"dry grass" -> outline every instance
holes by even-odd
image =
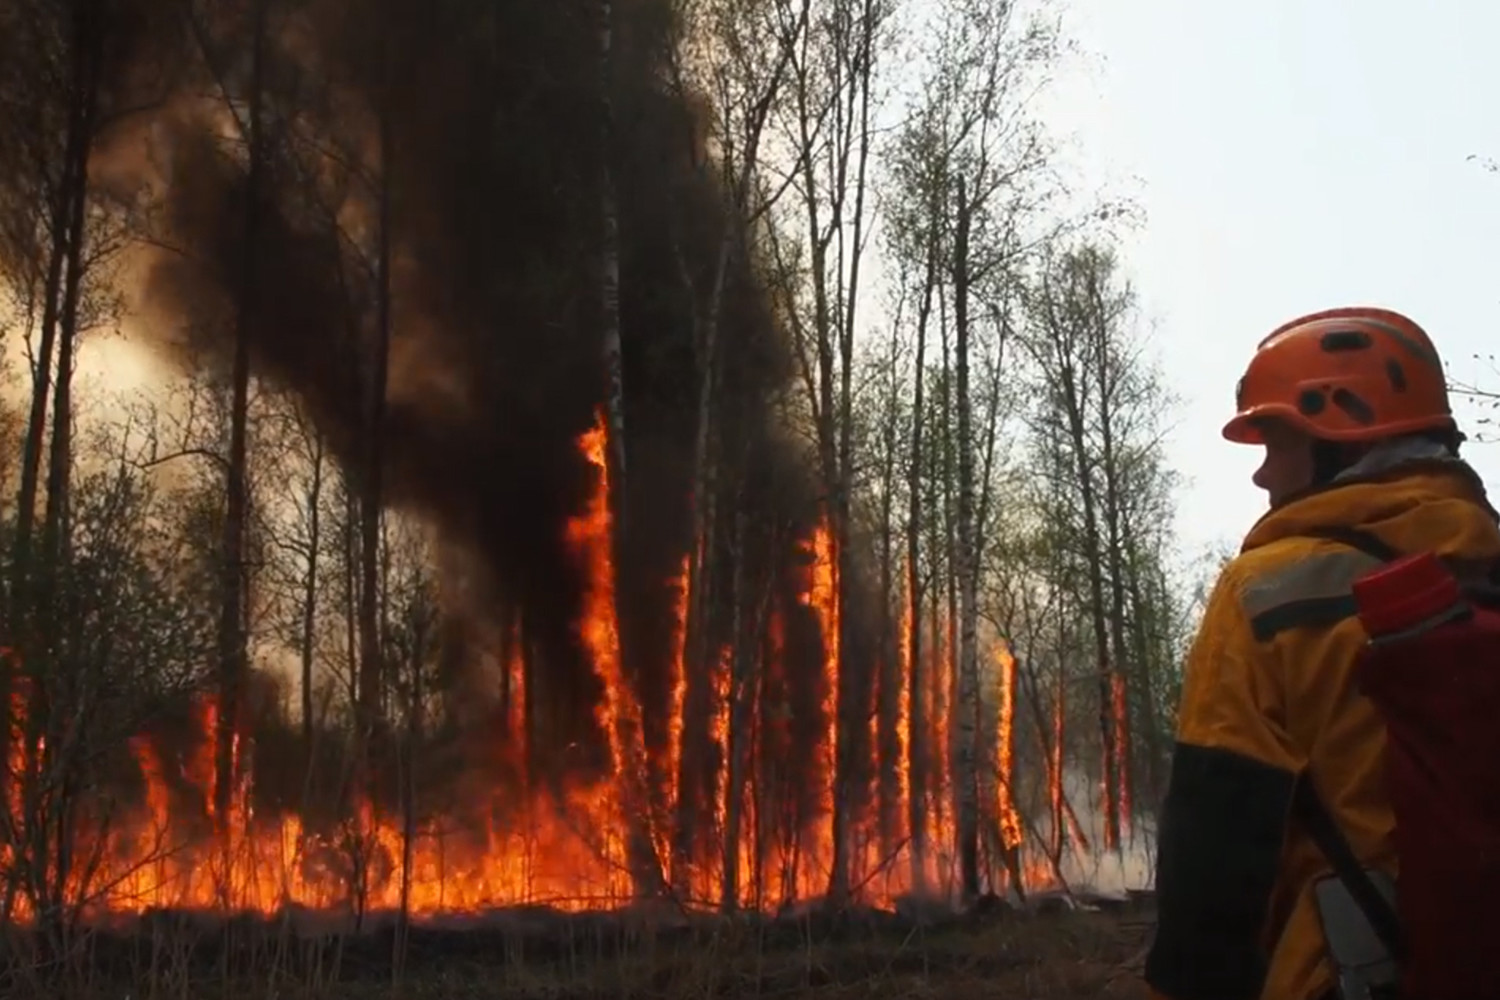
[[[527,946],[499,941],[479,955],[472,946],[447,955],[430,947],[396,976],[335,941],[324,941],[317,957],[299,942],[294,960],[266,953],[260,961],[233,971],[175,960],[165,951],[161,961],[105,977],[82,962],[69,974],[46,983],[32,974],[0,980],[0,994],[18,1000],[120,1000],[184,1000],[201,997],[223,1000],[499,1000],[670,1000],[753,997],[781,1000],[841,1000],[845,998],[982,1000],[1144,998],[1134,960],[1142,948],[1147,924],[1144,917],[1070,913],[1034,918],[1011,918],[969,926],[823,943],[810,939],[773,946],[753,927],[728,927],[691,943],[645,937],[626,950],[613,951],[584,935],[551,949],[546,957],[525,954]]]

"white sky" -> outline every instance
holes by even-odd
[[[1236,542],[1264,508],[1263,495],[1248,482],[1259,452],[1219,438],[1236,380],[1257,340],[1281,322],[1317,308],[1376,303],[1404,311],[1426,327],[1459,379],[1489,374],[1471,356],[1500,350],[1500,177],[1467,160],[1471,154],[1500,157],[1500,66],[1492,52],[1500,32],[1500,4],[1435,2],[1422,13],[1394,0],[1266,0],[1253,4],[1183,0],[1071,0],[1066,29],[1093,58],[1063,75],[1047,110],[1054,127],[1070,132],[1089,179],[1137,196],[1148,217],[1124,254],[1169,380],[1185,399],[1171,444],[1171,462],[1192,479],[1182,495],[1179,526],[1185,550],[1220,540]],[[1466,453],[1494,489],[1500,492],[1500,444],[1469,444]]]

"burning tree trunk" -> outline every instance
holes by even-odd
[[[723,778],[725,803],[721,869],[722,875],[720,906],[725,913],[738,909],[741,891],[740,880],[741,834],[750,715],[750,673],[753,663],[750,638],[747,634],[744,610],[748,595],[746,579],[748,516],[747,504],[737,504],[735,523],[734,570],[731,675],[728,687],[728,712],[727,753]]]
[[[873,2],[827,5],[806,0],[785,10],[786,24],[795,23],[796,39],[789,65],[791,89],[785,138],[793,150],[807,261],[790,261],[772,228],[771,250],[786,287],[793,336],[809,397],[825,496],[821,511],[828,527],[835,580],[833,635],[826,651],[826,679],[833,694],[829,823],[833,854],[827,896],[837,906],[850,895],[852,834],[868,790],[860,748],[868,742],[868,720],[863,717],[870,676],[859,658],[850,658],[845,611],[852,582],[849,544],[849,491],[852,339],[859,297],[860,261],[865,249],[866,167],[872,138],[870,122],[875,59],[890,10]]]
[[[928,716],[922,625],[925,590],[921,583],[921,541],[923,532],[922,475],[925,460],[923,431],[926,414],[924,399],[927,332],[937,280],[938,247],[934,239],[927,242],[926,263],[916,327],[912,421],[907,479],[908,505],[906,529],[907,676],[906,681],[909,703],[907,762],[909,771],[908,808],[908,828],[912,846],[911,866],[913,890],[925,895],[928,852],[926,802],[930,791],[926,723]]]
[[[871,94],[878,16],[874,0],[862,0],[843,54],[850,83],[846,125],[854,146],[853,207],[849,250],[839,254],[848,258],[848,282],[840,291],[846,309],[840,329],[839,435],[837,488],[833,490],[835,501],[837,620],[839,654],[836,658],[839,722],[834,774],[833,869],[830,896],[837,901],[847,896],[854,827],[868,812],[867,763],[870,732],[866,695],[873,680],[866,658],[849,658],[853,624],[848,611],[855,578],[851,531],[853,401],[854,337],[865,238],[867,174],[871,145]]]
[[[1020,853],[1023,836],[1014,788],[1014,713],[1018,690],[1018,674],[1011,634],[1007,631],[1000,640],[999,700],[996,739],[997,762],[994,794],[1003,863],[1015,888],[1024,895]],[[993,317],[997,340],[990,378],[982,468],[978,479],[982,485],[975,519],[976,525],[974,565],[981,567],[986,553],[985,540],[990,522],[990,507],[994,494],[994,469],[1005,368],[1005,349],[1010,337],[1011,325],[1008,311],[996,306]]]
[[[880,595],[877,725],[877,750],[879,790],[879,834],[883,853],[891,857],[897,845],[904,801],[902,788],[904,741],[902,735],[903,717],[904,663],[897,650],[904,646],[905,616],[895,614],[896,584],[895,533],[896,459],[900,425],[898,356],[901,324],[899,319],[893,323],[888,357],[886,411],[881,423],[880,524]]]

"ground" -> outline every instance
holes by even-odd
[[[414,938],[404,970],[390,967],[390,935],[363,941],[260,939],[226,962],[195,947],[130,946],[128,959],[116,946],[92,948],[93,962],[79,962],[65,982],[44,983],[32,973],[0,979],[0,994],[19,1000],[82,1000],[213,997],[219,1000],[659,1000],[750,997],[801,1000],[952,998],[956,1000],[1079,1000],[1144,998],[1139,965],[1151,917],[1145,912],[1070,911],[1037,915],[997,914],[935,927],[843,928],[837,942],[819,940],[809,924],[800,942],[781,920],[774,929],[737,926],[670,939],[650,933],[609,941],[595,928],[581,926],[546,941],[456,930]]]

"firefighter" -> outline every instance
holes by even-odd
[[[1479,477],[1458,455],[1464,437],[1452,417],[1441,361],[1426,333],[1409,318],[1389,310],[1359,307],[1323,311],[1285,323],[1261,342],[1237,388],[1236,412],[1222,432],[1230,442],[1263,446],[1265,459],[1252,478],[1270,502],[1216,582],[1186,664],[1171,777],[1160,823],[1157,881],[1158,923],[1145,974],[1154,997],[1175,1000],[1320,1000],[1338,996],[1336,963],[1313,887],[1332,867],[1292,808],[1300,779],[1316,787],[1361,865],[1394,877],[1393,814],[1384,792],[1382,722],[1351,681],[1364,636],[1349,597],[1353,581],[1382,563],[1339,537],[1359,532],[1398,553],[1426,552],[1477,559],[1500,559],[1500,529]]]

